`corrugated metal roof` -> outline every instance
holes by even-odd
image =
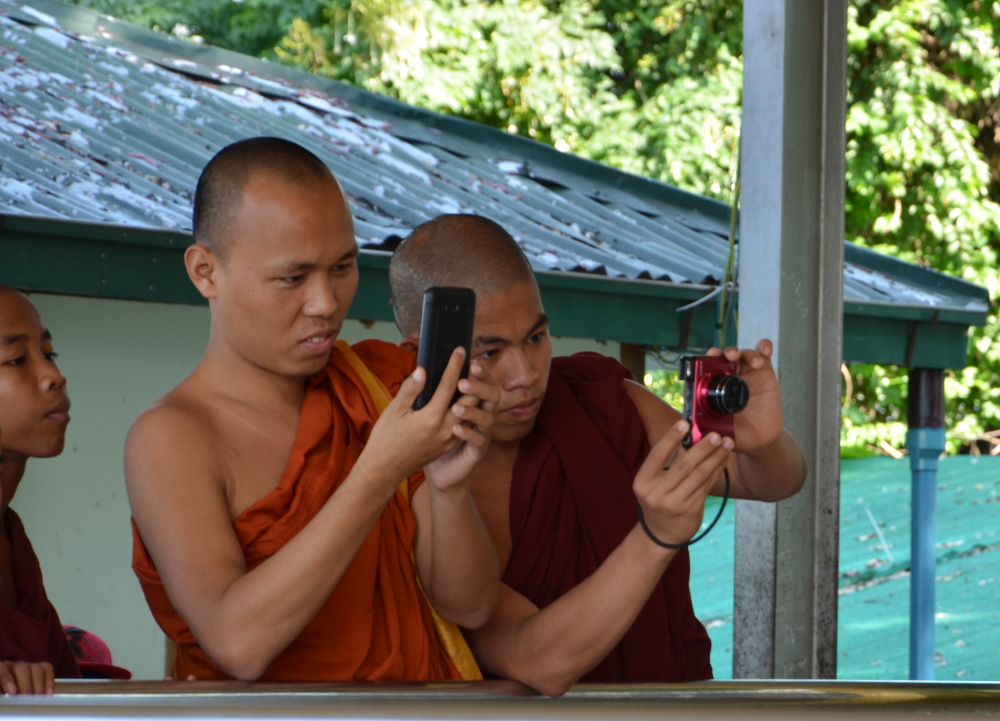
[[[840,586],[838,629],[838,677],[853,679],[906,679],[908,674],[910,519],[911,480],[908,459],[876,458],[842,459],[839,560]],[[1000,680],[1000,611],[997,607],[1000,578],[1000,457],[950,456],[942,459],[938,476],[937,511],[936,631],[937,679]],[[729,507],[713,534],[691,548],[691,587],[697,615],[708,625],[713,641],[713,662],[718,678],[731,674],[732,644],[734,512]],[[710,499],[705,516],[712,517],[717,499]],[[873,524],[877,524],[888,547],[884,547]]]
[[[5,144],[0,165],[0,209],[4,212],[189,231],[191,202],[200,168],[223,146],[238,139],[263,134],[292,138],[322,157],[341,180],[355,213],[357,240],[363,248],[390,249],[415,226],[443,212],[468,212],[490,217],[508,228],[525,250],[534,268],[703,284],[718,283],[727,252],[725,209],[721,204],[658,183],[663,198],[649,200],[622,191],[624,174],[589,163],[586,173],[558,170],[536,158],[555,151],[484,129],[485,141],[434,142],[434,133],[383,100],[356,107],[364,92],[353,88],[338,95],[318,90],[309,75],[285,69],[264,78],[262,61],[217,50],[208,58],[204,48],[145,36],[146,44],[136,40],[144,31],[91,13],[92,32],[83,35],[70,29],[86,11],[46,0],[28,4],[0,0],[0,140]],[[855,252],[845,265],[845,300],[985,311],[984,292],[958,281],[942,287],[897,271],[906,264],[876,270]],[[327,89],[347,86],[326,82]]]

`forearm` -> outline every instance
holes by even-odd
[[[255,679],[296,638],[324,604],[350,565],[391,495],[384,490],[390,485],[376,477],[378,471],[356,466],[349,476],[308,524],[275,554],[251,570],[235,569],[232,580],[213,603],[191,598],[184,605],[176,604],[202,647],[224,671],[238,678]]]
[[[560,695],[607,656],[628,630],[644,606],[677,551],[657,548],[637,525],[619,546],[591,576],[545,608],[516,619],[498,618],[482,629],[469,633],[473,649],[484,668],[498,675],[519,680],[549,695]]]
[[[430,488],[431,535],[431,557],[427,590],[438,612],[446,619],[467,628],[477,628],[488,621],[495,607],[499,585],[499,570],[496,550],[475,505],[467,486],[463,484],[461,488],[443,492]]]
[[[735,454],[731,462],[733,477],[732,497],[771,502],[790,497],[800,490],[805,480],[808,468],[804,454],[787,430],[783,430],[778,439],[773,443],[749,453]]]

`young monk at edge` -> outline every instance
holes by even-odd
[[[184,254],[189,277],[211,306],[211,330],[207,352],[192,374],[135,422],[125,452],[126,478],[135,527],[134,567],[156,619],[178,646],[174,677],[280,680],[429,680],[474,677],[452,635],[436,633],[433,612],[419,585],[444,619],[473,629],[491,617],[499,585],[496,553],[471,498],[466,477],[488,441],[498,389],[479,364],[473,364],[469,379],[458,381],[463,354],[456,352],[435,397],[423,410],[411,410],[426,377],[409,352],[372,340],[350,347],[335,341],[358,285],[357,250],[349,208],[338,183],[323,163],[299,145],[273,138],[255,138],[225,147],[204,169],[196,190],[193,245]],[[456,385],[465,394],[456,405],[449,404]]]
[[[62,452],[69,418],[69,401],[66,391],[66,381],[56,365],[51,336],[43,326],[37,310],[25,295],[0,284],[0,660],[0,689],[7,694],[53,694],[55,678],[80,678],[80,672],[56,611],[47,598],[38,561],[19,517],[9,506],[23,476],[28,458],[57,456]]]
[[[398,248],[389,266],[394,308],[404,347],[417,347],[422,294],[429,285],[466,286],[478,292],[472,356],[495,375],[502,393],[490,447],[470,479],[473,495],[496,545],[503,574],[497,610],[489,624],[466,635],[483,671],[522,681],[549,695],[561,695],[576,681],[679,681],[711,678],[709,637],[694,615],[689,588],[688,550],[668,550],[653,543],[638,524],[637,498],[651,532],[665,543],[680,544],[692,538],[701,525],[706,495],[724,493],[723,467],[729,470],[732,497],[774,501],[798,492],[807,473],[804,455],[783,427],[779,387],[770,362],[771,344],[763,340],[755,351],[724,350],[752,391],[748,407],[736,417],[735,442],[712,433],[678,457],[687,426],[678,412],[637,382],[614,360],[589,352],[552,360],[548,327],[534,275],[516,242],[497,224],[474,215],[441,216],[417,228]]]

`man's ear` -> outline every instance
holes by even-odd
[[[210,250],[204,246],[196,243],[187,248],[184,255],[185,266],[190,279],[202,296],[208,299],[217,298],[217,287],[215,274],[220,264],[218,257]]]
[[[398,344],[401,348],[417,354],[419,347],[419,336],[407,335]]]

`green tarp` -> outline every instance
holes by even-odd
[[[881,457],[843,460],[841,481],[840,590],[838,636],[838,677],[845,679],[906,679],[908,673],[910,478],[908,461]],[[1000,680],[1000,487],[1000,458],[958,456],[943,458],[938,480],[937,509],[937,679]],[[713,642],[712,660],[717,678],[731,678],[732,646],[734,508],[729,507],[713,534],[691,549],[692,567],[691,587],[696,612],[709,629]],[[714,499],[705,516],[711,518],[717,506]]]

